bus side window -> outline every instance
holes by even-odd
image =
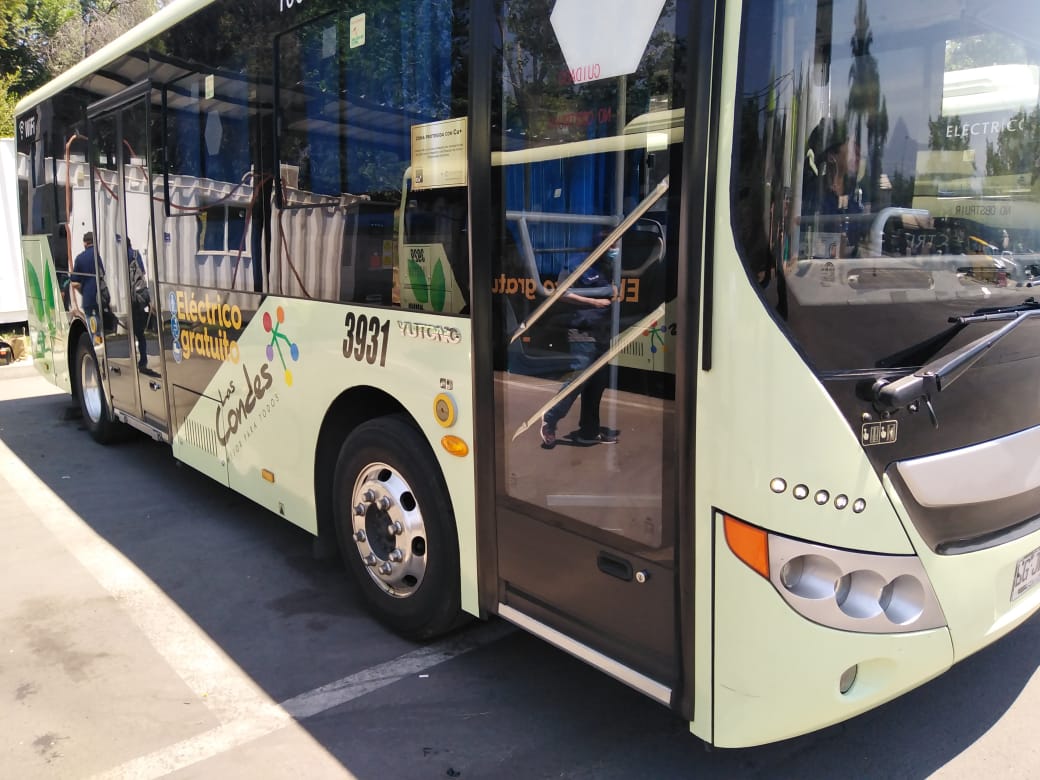
[[[428,6],[400,0],[366,12],[364,44],[351,44],[350,27],[352,12],[336,11],[311,20],[276,37],[276,61],[278,180],[275,187],[269,289],[272,293],[374,305],[398,305],[403,243],[441,244],[460,288],[468,291],[465,188],[459,187],[416,187],[405,180],[412,163],[412,128],[466,115],[467,79],[453,64],[465,60],[466,33],[462,1]]]

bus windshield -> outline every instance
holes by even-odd
[[[858,385],[913,372],[935,357],[960,348],[1006,322],[985,323],[945,334],[951,320],[983,309],[1018,306],[1035,294],[1030,288],[1040,283],[1040,17],[1036,7],[1001,0],[915,3],[892,0],[751,0],[745,11],[735,134],[733,222],[744,267],[796,347],[850,414],[861,412],[872,395]],[[1036,370],[1035,321],[1030,319],[991,350],[943,403],[938,417],[949,424],[951,404],[976,403],[971,422],[961,418],[922,449],[989,438],[1037,423],[1023,411],[993,414],[987,401],[998,385],[1013,396],[1015,371]],[[914,349],[915,345],[946,338],[929,349]]]

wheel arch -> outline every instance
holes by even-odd
[[[67,365],[69,366],[69,375],[72,395],[74,399],[78,398],[80,378],[80,372],[76,360],[79,342],[82,335],[90,333],[82,319],[72,317],[69,327],[66,348]],[[105,387],[104,382],[101,387]]]
[[[353,430],[363,423],[373,419],[395,414],[402,415],[418,432],[422,430],[415,419],[401,403],[384,391],[370,386],[357,386],[344,391],[331,403],[324,416],[318,434],[315,453],[314,486],[315,506],[319,539],[331,549],[337,544],[333,513],[333,481],[338,457],[343,443]],[[434,465],[441,470],[432,448],[428,451]]]

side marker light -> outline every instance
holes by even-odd
[[[730,548],[737,557],[752,569],[767,579],[770,575],[768,545],[768,537],[767,532],[724,514],[724,521],[725,537]]]
[[[466,457],[469,453],[469,448],[467,443],[459,437],[451,435],[447,435],[441,438],[441,446],[450,454],[459,457]]]

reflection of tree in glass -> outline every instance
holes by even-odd
[[[952,72],[965,69],[1005,64],[1017,64],[1029,61],[1024,47],[1021,43],[1008,38],[1005,34],[993,32],[947,41],[945,55],[945,72]]]
[[[617,116],[619,78],[574,84],[550,21],[554,0],[536,0],[532,2],[509,2],[503,3],[497,20],[503,45],[501,61],[504,65],[503,85],[508,132],[526,137],[527,144],[556,143],[615,134]],[[674,0],[667,0],[660,21],[651,37],[636,72],[627,76],[625,116],[628,120],[647,112],[654,97],[667,98],[669,108],[679,105],[685,66],[685,43],[679,44],[669,27],[674,27]],[[601,121],[600,108],[610,110],[609,119]]]
[[[960,115],[948,116],[940,114],[934,121],[929,117],[928,123],[929,127],[929,143],[928,148],[932,150],[938,150],[961,151],[970,148],[969,137],[958,134],[948,134],[948,127],[961,127],[962,123]]]
[[[1028,174],[1025,184],[1032,186],[1040,173],[1040,107],[1035,107],[1029,114],[1024,109],[1016,113],[1009,121],[1005,122],[997,137],[995,144],[987,140],[986,145],[986,176]]]
[[[853,60],[849,73],[849,93],[846,108],[846,121],[854,135],[853,139],[858,149],[864,150],[863,129],[867,131],[867,147],[868,171],[867,190],[864,194],[866,201],[877,202],[879,194],[882,150],[888,134],[887,101],[882,97],[878,64],[870,49],[873,39],[865,0],[858,0],[851,46]]]

